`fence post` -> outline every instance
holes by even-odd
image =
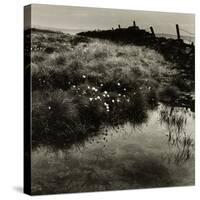
[[[137,22],[133,21],[133,26],[136,27],[136,23]]]
[[[176,29],[177,35],[177,39],[180,40],[180,35],[179,26],[180,25],[176,24]]]
[[[121,27],[119,23],[118,27],[120,30]]]
[[[151,25],[150,29],[153,36],[154,38],[155,36],[155,35],[153,27]]]

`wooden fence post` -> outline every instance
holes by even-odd
[[[150,29],[153,36],[154,38],[155,36],[155,35],[153,27],[151,25]]]
[[[137,22],[133,21],[133,26],[136,27],[136,23]]]
[[[119,23],[118,28],[120,29],[121,28]]]
[[[180,40],[180,35],[179,26],[180,25],[176,24],[176,29],[177,35],[177,39]]]

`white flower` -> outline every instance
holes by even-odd
[[[130,102],[130,99],[127,99],[127,102]]]
[[[73,84],[73,88],[76,88],[75,84],[74,86]]]
[[[121,94],[118,94],[118,96],[121,96]]]
[[[103,98],[104,97],[107,95],[103,94]]]
[[[120,102],[119,98],[118,100],[117,98],[117,102]]]
[[[124,91],[126,91],[126,88],[124,88]]]
[[[92,87],[92,90],[96,91],[96,88],[94,87]]]
[[[110,97],[109,93],[107,96],[108,97]]]
[[[88,89],[90,89],[90,86],[87,86]]]
[[[105,101],[104,106],[107,108],[105,109],[109,109],[109,103],[108,105]]]
[[[118,81],[117,85],[120,86],[121,85]]]
[[[100,96],[97,96],[97,99],[100,99]]]
[[[108,94],[108,92],[106,91],[103,92],[106,94]]]
[[[89,101],[92,101],[93,99],[94,98],[89,98]]]
[[[48,109],[51,110],[51,106],[49,106]]]
[[[103,85],[104,84],[100,84],[101,88]]]
[[[85,79],[87,77],[84,75],[81,76]]]
[[[115,102],[113,98],[112,101],[113,104]]]

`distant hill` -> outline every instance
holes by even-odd
[[[88,30],[82,29],[74,29],[60,28],[47,27],[37,26],[33,26],[32,28],[43,30],[51,31],[55,32],[59,32],[68,33],[72,35],[74,35],[80,32],[83,32]]]

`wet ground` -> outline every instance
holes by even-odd
[[[160,187],[194,185],[195,168],[194,157],[194,131],[195,116],[193,112],[188,109],[176,107],[172,108],[160,104],[156,109],[148,112],[148,120],[141,125],[135,127],[128,122],[122,126],[110,127],[103,127],[98,135],[89,139],[83,143],[66,148],[58,149],[43,145],[34,149],[32,153],[32,194],[60,193],[81,192],[92,191],[113,190]]]

